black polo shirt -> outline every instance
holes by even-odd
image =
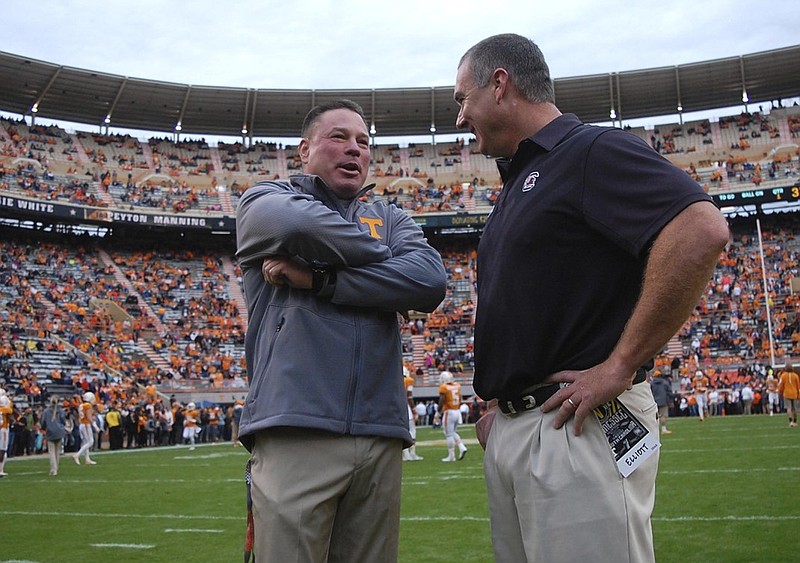
[[[619,129],[582,124],[575,115],[564,114],[521,143],[513,159],[497,162],[505,186],[486,224],[478,249],[478,302],[475,338],[475,391],[483,398],[512,398],[550,374],[565,369],[587,369],[605,360],[616,344],[638,298],[649,246],[664,225],[691,203],[712,200],[696,182],[637,137]]]

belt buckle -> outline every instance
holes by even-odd
[[[524,411],[530,410],[536,407],[536,401],[532,394],[528,394],[520,398],[522,405]],[[510,401],[506,401],[506,405],[510,415],[515,415],[520,414],[514,406],[514,401]]]

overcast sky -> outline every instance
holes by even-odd
[[[800,1],[778,0],[760,3],[741,0],[650,0],[472,1],[402,0],[391,2],[376,0],[191,0],[140,0],[134,3],[122,0],[4,0],[0,50],[53,63],[131,77],[201,85],[259,88],[370,88],[447,86],[454,84],[456,63],[464,51],[477,41],[494,33],[515,32],[531,37],[542,48],[554,78],[667,66],[734,56],[800,44]]]

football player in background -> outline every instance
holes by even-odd
[[[448,456],[442,459],[443,462],[456,462],[455,449],[457,445],[459,452],[458,460],[462,460],[468,451],[457,431],[458,424],[462,421],[460,408],[461,400],[461,385],[455,381],[451,372],[444,371],[440,373],[439,400],[439,408],[442,415],[442,427],[446,438],[448,450]]]
[[[184,444],[187,440],[190,446],[189,450],[194,450],[196,438],[198,431],[198,426],[200,415],[199,409],[198,411],[194,402],[189,402],[183,412],[184,416],[183,429],[183,434]]]
[[[403,378],[407,396],[408,406],[409,432],[414,443],[403,451],[403,461],[420,461],[424,459],[416,453],[416,423],[418,416],[413,397],[413,388],[414,380],[407,367],[403,366]]]
[[[776,411],[780,413],[778,387],[778,381],[774,374],[773,368],[770,368],[767,373],[766,382],[768,409],[769,415],[773,416]]]
[[[83,401],[78,409],[79,415],[79,430],[81,441],[81,446],[78,452],[71,455],[76,464],[80,465],[80,456],[84,455],[84,461],[86,465],[94,465],[97,463],[90,458],[90,452],[94,443],[94,433],[96,424],[94,420],[94,407],[96,403],[95,393],[86,391],[83,396]]]
[[[4,477],[8,475],[4,471],[4,467],[6,456],[6,452],[9,445],[9,432],[13,410],[13,405],[11,400],[7,395],[4,389],[0,388],[0,477]]]
[[[707,396],[709,385],[709,380],[705,375],[702,370],[697,370],[692,381],[692,385],[697,403],[697,409],[701,423],[704,419],[705,413],[708,410],[707,405],[708,403]]]

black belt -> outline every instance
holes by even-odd
[[[498,408],[505,414],[511,416],[517,415],[534,409],[540,406],[556,393],[562,386],[558,383],[537,387],[523,395],[514,399],[508,400],[498,399]],[[646,380],[646,373],[639,369],[631,384],[637,384]]]

